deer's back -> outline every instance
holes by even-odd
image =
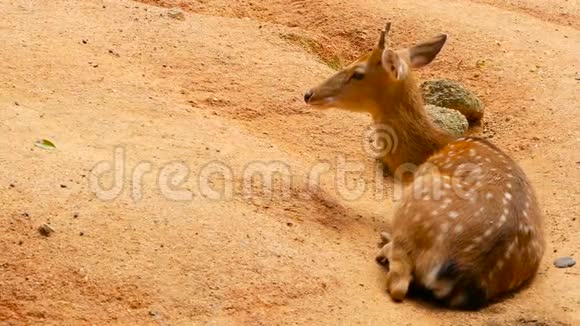
[[[415,277],[426,282],[435,275],[445,277],[444,273],[451,273],[450,278],[466,274],[491,297],[518,287],[534,275],[544,251],[542,219],[533,190],[523,172],[513,160],[487,141],[476,138],[465,138],[452,142],[434,155],[416,172],[414,182],[406,189],[404,198],[395,215],[393,226],[394,243],[407,247],[415,266]]]

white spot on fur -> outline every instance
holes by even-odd
[[[482,240],[482,238],[478,236],[479,237],[475,237],[473,240],[474,243],[480,243]]]
[[[461,224],[457,224],[454,228],[454,232],[457,233],[461,233],[463,230],[463,226]]]
[[[501,228],[506,221],[507,219],[506,215],[503,215],[503,213],[500,217],[497,227],[498,229]]]
[[[444,202],[440,205],[439,209],[446,209],[452,201],[451,199],[447,198],[446,198],[442,201]]]
[[[493,198],[493,194],[491,192],[487,192],[486,195],[486,199],[490,200],[491,199]]]
[[[515,246],[515,242],[512,242],[508,247],[505,254],[505,258],[508,259],[510,258],[508,257],[510,257],[513,250]]]
[[[512,194],[508,192],[507,191],[504,195],[504,198],[509,201],[512,199]]]
[[[487,229],[483,235],[485,237],[487,237],[491,235],[492,231],[492,230],[490,227],[488,230]]]
[[[441,267],[441,263],[430,270],[428,274],[424,277],[423,282],[426,288],[432,288],[437,280],[437,274],[438,274]]]
[[[510,183],[508,183],[506,184],[507,188],[511,189],[512,188],[512,184]]]
[[[448,214],[449,217],[453,219],[456,219],[459,215],[459,213],[455,211],[450,211]]]
[[[454,282],[446,280],[438,280],[431,289],[436,298],[442,299],[446,297],[450,294],[453,289],[454,285]]]
[[[472,250],[474,247],[473,245],[468,245],[464,250],[464,252],[468,252]]]

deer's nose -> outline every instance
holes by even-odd
[[[313,91],[311,90],[307,91],[304,95],[304,100],[307,104],[308,102],[313,95]]]

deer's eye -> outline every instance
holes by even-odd
[[[361,80],[363,79],[365,75],[364,73],[359,71],[355,71],[351,77],[352,78],[350,79]]]

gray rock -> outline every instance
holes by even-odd
[[[42,235],[46,237],[50,236],[51,234],[55,232],[55,230],[48,224],[43,224],[38,228],[38,232]]]
[[[450,109],[436,106],[432,105],[426,105],[425,109],[428,115],[434,123],[451,134],[458,137],[464,134],[467,130],[469,126],[468,122],[465,116],[455,110]]]
[[[472,92],[459,83],[451,80],[441,79],[443,80],[433,80],[427,81],[421,84],[421,88],[426,105],[429,104],[450,109],[457,110],[465,116],[469,122],[476,122],[482,119],[484,112],[484,106],[482,101]]]
[[[576,263],[575,259],[569,256],[563,256],[565,257],[556,258],[558,259],[554,260],[554,265],[559,268],[566,268],[574,266]]]
[[[177,7],[172,7],[174,8],[170,8],[167,12],[168,17],[179,20],[184,21],[185,19],[185,15],[182,9],[181,9]]]

